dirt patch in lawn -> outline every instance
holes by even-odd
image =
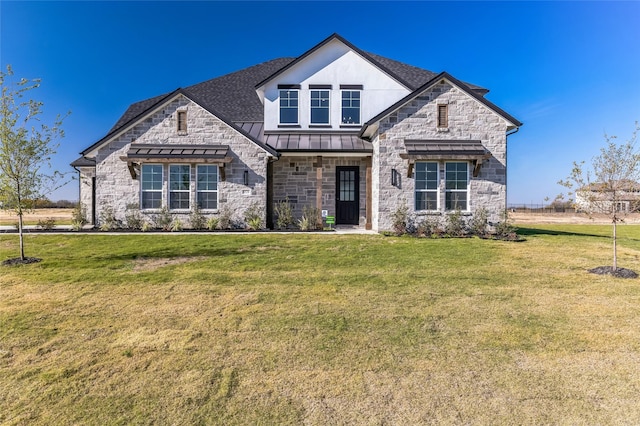
[[[590,218],[587,214],[575,213],[538,213],[516,212],[510,212],[509,217],[516,225],[521,224],[543,223],[572,224],[611,224],[611,219],[605,215],[594,215]],[[627,216],[624,222],[628,224],[640,224],[640,214],[635,213]]]
[[[40,220],[51,218],[58,222],[63,223],[70,222],[72,218],[73,209],[55,208],[48,208],[44,209],[36,209],[23,215],[24,224],[36,224]],[[18,218],[13,211],[0,209],[0,225],[12,225],[18,222]]]
[[[206,258],[203,256],[199,256],[197,257],[185,257],[163,258],[141,258],[134,260],[133,265],[133,272],[151,271],[156,270],[163,267],[182,264],[194,262],[199,261]]]

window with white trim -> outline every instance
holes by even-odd
[[[197,165],[197,180],[196,189],[197,193],[196,198],[198,207],[203,210],[213,210],[218,208],[218,166],[214,165]]]
[[[329,112],[329,103],[330,105],[329,96],[329,90],[310,90],[311,102],[311,117],[310,124],[329,124],[330,115]]]
[[[298,124],[299,91],[294,89],[289,89],[285,90],[279,90],[280,106],[279,120],[280,124]]]
[[[468,196],[469,162],[445,162],[445,210],[468,210]]]
[[[438,172],[439,166],[438,162],[416,162],[415,167],[415,210],[438,210],[438,201],[439,197],[438,184]]]
[[[357,90],[342,90],[341,115],[341,124],[360,124],[361,91]]]
[[[141,168],[141,209],[158,209],[162,207],[163,168],[161,164],[143,164]]]
[[[169,165],[169,210],[190,210],[190,185],[191,175],[190,165]]]

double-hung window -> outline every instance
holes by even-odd
[[[329,124],[329,103],[329,90],[310,90],[311,102],[311,124]]]
[[[190,209],[190,177],[191,171],[189,165],[169,165],[169,209],[174,210],[178,209],[185,210]]]
[[[200,209],[207,210],[212,210],[217,209],[218,195],[218,166],[214,165],[197,165],[197,204]]]
[[[446,210],[468,210],[468,194],[469,162],[445,162],[445,206]]]
[[[284,90],[279,90],[280,107],[279,118],[280,124],[298,124],[299,91],[295,89],[288,89]]]
[[[415,210],[438,210],[438,162],[417,162],[415,165]]]
[[[143,164],[141,170],[141,209],[157,209],[161,208],[162,204],[163,168],[162,164]]]
[[[360,124],[360,116],[361,96],[361,92],[358,90],[342,90],[341,108],[341,124]]]

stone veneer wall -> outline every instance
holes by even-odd
[[[95,167],[80,167],[79,185],[80,190],[79,199],[80,203],[84,211],[85,216],[89,224],[93,225],[93,207],[92,203],[93,193],[93,184],[92,179],[95,175]]]
[[[221,208],[228,207],[234,214],[234,220],[242,220],[244,211],[255,202],[264,209],[266,205],[266,171],[269,154],[254,143],[213,115],[182,95],[136,126],[101,148],[96,157],[96,219],[99,225],[101,213],[106,206],[113,208],[118,219],[124,219],[125,209],[128,204],[140,205],[140,176],[136,179],[132,179],[126,164],[120,157],[126,155],[130,143],[134,142],[140,144],[209,144],[229,146],[228,156],[232,157],[233,161],[225,165],[226,180],[218,182],[218,211],[202,211],[206,216],[217,215]],[[183,136],[177,133],[177,112],[179,111],[187,111],[187,132]],[[165,167],[163,189],[163,206],[168,202],[168,173]],[[195,206],[195,168],[192,164],[191,195],[191,206]],[[173,212],[184,224],[188,224],[189,211]],[[243,174],[245,170],[249,170],[249,186],[243,185]],[[150,221],[154,211],[141,211]],[[189,161],[178,161],[174,164],[185,164]]]
[[[275,204],[288,198],[294,210],[294,217],[301,218],[305,206],[316,207],[316,171],[317,157],[289,157],[283,156],[273,164],[273,195]],[[336,166],[359,166],[359,218],[360,226],[364,226],[366,217],[366,158],[340,157],[322,157],[322,174],[323,178],[322,189],[322,209],[328,210],[328,215],[335,216],[336,182]]]
[[[411,213],[419,217],[428,213],[414,211],[414,177],[407,177],[408,161],[398,155],[406,152],[404,145],[405,139],[479,140],[492,155],[490,159],[484,161],[479,176],[474,178],[470,166],[469,208],[470,214],[482,206],[489,211],[489,222],[499,222],[506,207],[506,136],[507,124],[504,119],[459,89],[446,82],[441,82],[380,122],[378,132],[373,141],[374,148],[373,171],[373,229],[380,231],[392,229],[392,215],[403,203],[407,205]],[[448,128],[444,130],[438,129],[436,121],[438,104],[448,104]],[[391,185],[391,169],[395,169],[400,173],[402,180],[401,189]],[[444,192],[440,191],[440,206],[444,210]]]

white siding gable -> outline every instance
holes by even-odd
[[[338,40],[332,40],[292,67],[264,85],[265,131],[278,130],[279,118],[279,94],[278,85],[288,85],[297,84],[301,86],[299,93],[299,125],[302,130],[309,129],[310,119],[310,94],[309,85],[331,85],[330,96],[330,122],[331,130],[340,130],[341,120],[341,92],[340,85],[362,85],[360,125],[386,108],[410,93],[410,90]]]

